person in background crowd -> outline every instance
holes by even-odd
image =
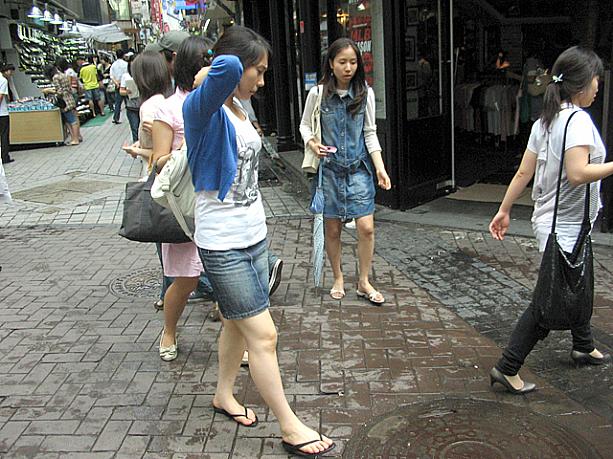
[[[375,195],[374,178],[382,189],[391,189],[391,182],[383,162],[375,124],[375,98],[373,90],[367,86],[360,52],[355,43],[346,37],[335,41],[328,50],[320,86],[312,88],[307,98],[300,126],[300,131],[306,146],[319,156],[322,170],[325,201],[324,215],[325,221],[325,247],[332,266],[335,280],[329,294],[334,300],[341,300],[345,295],[344,281],[341,265],[341,236],[342,222],[355,218],[358,236],[359,279],[356,294],[378,306],[385,302],[385,297],[370,284],[369,277],[374,249],[374,201]],[[314,137],[311,115],[317,102],[319,89],[323,90],[321,102],[321,144]],[[336,152],[329,152],[329,146],[337,148]]]
[[[139,94],[133,94],[129,86],[133,86],[129,83],[134,81],[131,75],[131,68],[132,56],[127,57],[128,63],[128,69],[122,77],[120,85],[120,95],[126,98],[126,112],[132,135],[133,143],[138,140],[140,120],[139,112],[141,100]]]
[[[54,88],[48,92],[52,92],[59,98],[64,101],[65,107],[61,109],[62,118],[66,128],[70,134],[71,138],[70,145],[79,145],[80,141],[80,127],[77,114],[75,109],[76,105],[71,89],[70,82],[67,76],[54,65],[48,65],[45,69],[45,75],[53,84]]]
[[[210,41],[197,37],[190,37],[181,44],[177,53],[175,71],[176,90],[162,105],[154,117],[152,133],[153,159],[160,169],[173,151],[181,149],[184,142],[183,102],[194,86],[194,78],[200,68],[208,63],[208,51],[211,45]],[[176,327],[191,293],[198,287],[199,282],[206,284],[207,293],[213,292],[207,277],[201,275],[203,269],[196,246],[193,242],[178,244],[161,244],[161,257],[164,276],[174,279],[165,294],[163,304],[165,324],[160,338],[159,353],[161,359],[167,361],[174,360],[178,353]]]
[[[87,63],[84,58],[78,58],[78,64],[80,65],[79,72],[79,77],[83,83],[85,93],[85,97],[88,101],[92,113],[92,117],[96,117],[95,103],[98,106],[101,116],[104,116],[104,101],[99,88],[98,70],[94,64],[92,56],[89,56]]]
[[[258,425],[258,419],[254,412],[241,405],[232,393],[245,348],[249,348],[250,372],[259,392],[280,423],[283,447],[290,453],[315,458],[335,447],[331,440],[304,425],[293,412],[284,394],[276,353],[276,329],[269,311],[267,246],[265,213],[258,187],[258,154],[261,149],[261,139],[242,108],[238,99],[248,99],[263,85],[271,48],[263,38],[248,28],[233,26],[225,31],[214,47],[215,58],[211,67],[203,68],[196,78],[197,88],[187,96],[183,108],[188,157],[197,196],[195,242],[224,319],[219,344],[219,368],[217,386],[212,403],[212,410],[247,428]]]
[[[67,59],[63,57],[59,57],[56,61],[56,67],[66,75],[69,79],[71,87],[71,92],[75,100],[75,104],[78,104],[79,100],[78,94],[79,92],[79,78],[78,73],[74,70],[73,65],[76,65],[76,63],[71,64]]]
[[[111,87],[112,91],[109,89],[109,85],[112,81],[110,77],[110,71],[111,65],[109,56],[102,56],[101,61],[97,68],[102,75],[102,86],[101,88],[104,92],[106,104],[109,107],[114,107],[115,100],[114,96],[115,90],[114,86]]]
[[[171,75],[174,75],[174,65],[178,50],[183,41],[190,37],[189,33],[182,31],[169,31],[162,36],[158,42],[151,43],[146,46],[145,51],[160,52],[164,57]]]
[[[143,176],[147,176],[151,173],[152,163],[153,142],[150,131],[144,129],[144,123],[148,121],[153,122],[154,117],[164,103],[166,98],[171,94],[172,88],[171,77],[163,57],[158,52],[144,52],[136,57],[130,65],[130,72],[139,91],[141,103],[139,113],[138,140],[131,145],[123,149],[134,157],[140,157],[144,162]]]
[[[120,93],[121,79],[128,69],[128,63],[124,51],[120,49],[116,51],[117,60],[112,64],[109,72],[116,89],[115,94],[115,101],[113,119],[113,124],[120,124],[121,106],[124,99]]]
[[[12,64],[4,63],[0,65],[0,153],[3,164],[10,163],[14,161],[11,157],[10,152],[10,141],[9,137],[10,129],[10,121],[8,108],[9,98],[9,81],[15,69]]]
[[[15,70],[14,64],[6,64],[6,69],[4,73],[5,78],[8,80],[9,102],[13,102],[19,100],[19,96],[15,87],[13,78]]]
[[[599,78],[603,73],[603,63],[593,51],[586,48],[572,47],[563,52],[556,61],[552,69],[553,82],[545,90],[542,116],[534,125],[520,167],[509,185],[499,209],[488,227],[494,239],[503,240],[510,225],[510,213],[513,204],[534,176],[532,196],[535,202],[532,222],[540,252],[544,251],[552,226],[564,132],[567,125],[564,162],[559,197],[559,212],[556,223],[557,240],[564,252],[571,254],[581,230],[585,209],[585,185],[590,183],[590,219],[592,227],[600,209],[599,188],[600,180],[613,174],[613,162],[604,163],[606,151],[600,136],[589,114],[581,109],[592,105],[598,91]],[[534,304],[530,305],[518,320],[502,356],[490,373],[490,384],[499,383],[508,391],[514,394],[524,394],[536,389],[535,383],[523,382],[518,373],[526,358],[538,341],[544,339],[550,331],[542,328],[535,319]],[[571,329],[573,346],[570,356],[573,361],[580,364],[600,365],[611,360],[609,354],[604,355],[595,348],[590,323]],[[577,112],[569,122],[570,115]]]
[[[79,142],[83,142],[83,138],[80,132],[80,121],[78,112],[76,108],[79,102],[78,90],[79,86],[79,80],[78,75],[70,65],[67,59],[63,57],[61,57],[56,60],[56,66],[61,73],[62,71],[67,78],[70,84],[71,93],[74,100],[74,106],[75,104],[74,112],[76,120],[77,126],[78,138]]]

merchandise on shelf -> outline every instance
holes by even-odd
[[[12,102],[8,104],[9,112],[16,112],[39,111],[48,111],[57,109],[57,107],[47,100],[42,98],[25,98],[18,101]]]
[[[74,62],[76,58],[85,56],[94,52],[83,38],[70,38],[58,37],[41,30],[21,24],[13,24],[11,28],[14,46],[18,53],[20,70],[29,75],[33,83],[41,90],[53,87],[52,83],[44,76],[44,69],[46,65],[55,63],[56,59],[61,56],[67,58],[70,62]]]

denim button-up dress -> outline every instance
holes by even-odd
[[[321,102],[321,131],[322,145],[337,147],[336,153],[330,153],[326,159],[320,162],[323,175],[323,190],[325,198],[324,217],[345,220],[357,218],[373,214],[375,209],[374,200],[375,196],[374,175],[374,168],[366,147],[364,135],[364,118],[366,107],[366,96],[364,99],[361,108],[354,116],[347,111],[347,107],[353,99],[353,92],[351,88],[346,95],[342,98],[336,93]]]

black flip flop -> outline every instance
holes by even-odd
[[[319,437],[321,438],[314,440],[295,445],[282,441],[282,445],[286,451],[290,454],[302,457],[314,459],[319,459],[323,455],[331,451],[335,448],[336,444],[332,443],[328,448],[323,451],[316,453],[306,453],[300,449],[304,447],[316,442],[323,441],[323,438],[320,432]]]
[[[231,414],[222,408],[218,408],[213,405],[214,412],[221,414],[231,419],[238,424],[244,427],[250,428],[255,427],[258,423],[258,419],[256,414],[255,419],[252,423],[248,425],[240,423],[236,418],[240,417],[244,417],[248,420],[252,420],[248,416],[248,412],[247,407],[244,407],[246,413],[242,414]]]

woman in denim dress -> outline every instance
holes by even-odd
[[[377,305],[384,303],[385,299],[368,281],[374,249],[374,225],[375,195],[374,176],[382,189],[390,190],[391,183],[382,159],[380,145],[376,134],[375,115],[375,99],[373,90],[367,86],[361,54],[355,43],[347,38],[339,38],[328,49],[321,83],[310,91],[305,106],[300,129],[305,144],[319,156],[322,169],[325,204],[324,210],[326,251],[332,266],[334,281],[330,294],[333,299],[340,300],[345,296],[344,280],[341,268],[341,231],[343,222],[355,218],[358,235],[359,278],[356,294]],[[319,94],[322,90],[320,111],[321,133],[321,143],[314,137],[311,115],[316,106]]]

